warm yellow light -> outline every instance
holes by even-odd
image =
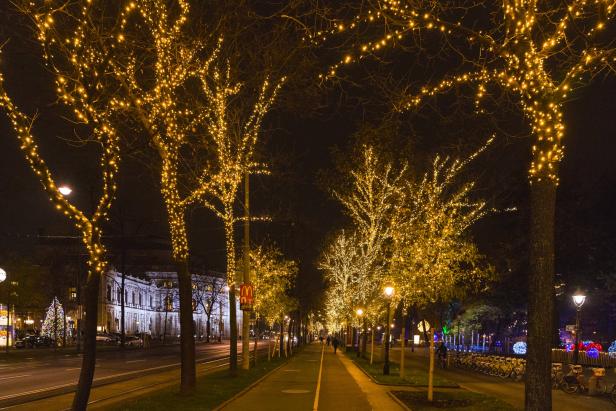
[[[393,296],[394,292],[394,288],[390,286],[388,286],[384,288],[384,293],[386,297],[390,297]]]

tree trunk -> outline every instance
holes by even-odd
[[[362,341],[361,354],[364,359],[366,356],[367,336],[367,331],[368,333],[367,326],[367,320],[365,316],[364,315],[363,322],[363,328]]]
[[[237,375],[237,365],[238,361],[237,354],[238,330],[237,331],[236,294],[235,286],[236,282],[235,275],[235,249],[233,211],[232,207],[226,207],[225,212],[226,218],[224,221],[225,236],[227,263],[226,265],[227,273],[227,284],[229,288],[229,296],[230,348],[230,354],[229,371],[231,376]]]
[[[208,343],[210,342],[211,326],[210,316],[207,316],[206,325],[206,342]]]
[[[196,361],[194,331],[193,314],[192,281],[188,266],[187,260],[177,261],[178,279],[180,307],[180,335],[181,357],[181,377],[180,392],[184,395],[193,393],[196,385]]]
[[[279,345],[280,343],[279,350],[279,358],[284,349],[284,315],[281,316],[280,335],[280,340]]]
[[[72,408],[73,411],[81,411],[86,410],[87,406],[95,370],[96,352],[96,340],[100,278],[101,273],[94,268],[90,272],[86,284],[86,298],[85,305],[86,309],[85,316],[85,329],[83,347],[82,365],[75,395],[73,399]],[[96,263],[90,262],[90,267],[96,266]]]
[[[551,349],[553,320],[554,270],[554,227],[556,192],[556,185],[546,177],[538,181],[533,181],[531,187],[531,203],[530,264],[528,316],[528,345],[525,387],[525,405],[527,411],[546,411],[551,410]]]

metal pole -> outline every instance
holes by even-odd
[[[8,355],[9,351],[9,341],[10,335],[9,331],[10,321],[10,283],[7,279],[7,305],[6,309],[7,311],[6,342],[6,352]]]
[[[434,327],[430,331],[429,355],[430,356],[429,361],[429,367],[428,390],[428,401],[433,401],[433,385],[434,363],[434,356],[435,352],[434,347]]]
[[[384,375],[390,375],[389,352],[390,329],[390,317],[391,305],[391,301],[388,301],[387,310],[387,320],[385,336],[385,354],[383,372]]]
[[[576,323],[575,336],[574,357],[574,364],[578,365],[579,355],[579,345],[580,323],[580,317],[581,307],[577,307],[576,314]]]
[[[249,207],[249,173],[245,172],[245,181],[244,216],[245,220],[244,227],[244,266],[243,281],[246,285],[250,283],[250,277],[249,266],[250,262],[249,257]],[[242,368],[246,370],[250,368],[249,360],[250,348],[249,330],[250,324],[250,311],[245,310],[243,311],[242,334]]]

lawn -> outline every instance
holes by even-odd
[[[186,410],[211,410],[239,392],[285,361],[284,359],[274,359],[270,362],[260,361],[257,366],[247,371],[239,369],[237,377],[229,377],[227,369],[207,374],[198,378],[196,391],[193,396],[181,396],[178,392],[178,386],[168,388],[138,399],[107,408],[107,410],[121,411],[166,411],[179,409]]]
[[[516,409],[511,405],[493,397],[464,390],[454,390],[456,391],[438,392],[434,392],[434,401],[431,403],[427,401],[427,391],[392,391],[393,394],[406,405],[414,411],[434,411],[446,409],[452,411],[515,411]]]
[[[372,365],[367,359],[357,357],[355,352],[349,351],[346,353],[349,358],[380,384],[391,385],[420,386],[428,386],[428,374],[425,369],[414,367],[410,364],[405,366],[405,377],[400,379],[400,369],[398,363],[390,362],[390,376],[383,375],[383,362],[374,360]],[[435,374],[433,383],[435,387],[459,387],[455,382],[439,376]]]

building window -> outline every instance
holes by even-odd
[[[132,304],[135,305],[136,303],[135,294],[136,293],[132,292]]]
[[[71,301],[76,301],[77,299],[77,291],[76,287],[70,287],[69,290],[69,297]]]
[[[142,293],[139,293],[139,306],[143,306],[142,297]]]
[[[150,308],[153,308],[154,304],[153,306],[153,297],[151,296],[149,297],[150,303]]]
[[[126,289],[124,293],[125,295],[124,301],[126,305],[129,301],[128,296],[128,292]]]
[[[108,284],[107,286],[106,293],[107,301],[111,301],[112,299],[112,290],[111,285]]]
[[[119,287],[117,290],[117,299],[118,303],[121,303],[121,294],[122,296],[121,290]]]
[[[173,310],[171,295],[170,297],[169,295],[165,297],[165,303],[166,311],[172,311],[172,308]]]

